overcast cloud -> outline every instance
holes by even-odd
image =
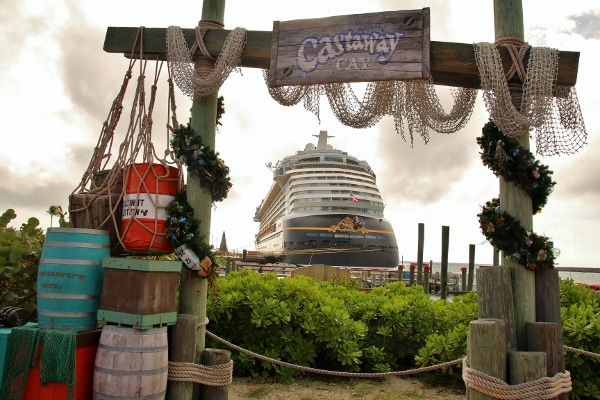
[[[77,186],[91,158],[102,127],[130,62],[123,56],[102,51],[106,26],[194,27],[200,16],[201,2],[187,0],[131,2],[108,0],[103,2],[4,0],[0,17],[0,107],[4,122],[0,126],[0,212],[13,207],[18,215],[17,225],[36,215],[46,228],[51,222],[46,210],[52,204],[68,205],[68,196]],[[323,128],[335,137],[329,142],[334,146],[369,162],[375,171],[386,205],[386,215],[393,223],[405,261],[416,258],[417,223],[426,223],[426,259],[439,260],[441,225],[451,227],[451,261],[466,262],[469,244],[477,244],[477,262],[489,263],[493,251],[479,231],[476,215],[481,205],[498,194],[498,180],[481,164],[476,139],[488,117],[480,95],[473,116],[464,130],[448,136],[432,132],[429,144],[416,137],[413,148],[396,133],[391,118],[385,118],[373,128],[358,131],[341,125],[332,114],[325,98],[321,100],[322,123],[300,106],[283,107],[269,97],[260,70],[244,69],[241,74],[233,72],[221,89],[226,109],[216,137],[216,149],[229,167],[234,185],[226,200],[215,205],[212,218],[211,241],[215,246],[225,230],[229,248],[252,248],[257,225],[251,218],[271,183],[271,175],[265,165],[301,149]],[[549,7],[544,0],[523,1],[526,40],[533,45],[581,52],[577,89],[589,137],[588,144],[577,155],[542,158],[542,162],[550,166],[558,183],[542,214],[534,218],[534,229],[551,237],[561,250],[560,264],[596,266],[600,255],[595,238],[600,212],[597,205],[600,200],[600,162],[596,156],[600,150],[600,109],[598,57],[600,10],[592,1],[569,2]],[[307,0],[300,3],[230,0],[226,1],[225,28],[241,26],[254,30],[271,30],[273,21],[431,7],[431,40],[468,43],[494,40],[492,4],[478,0],[460,1],[351,1],[342,3]],[[153,139],[158,150],[166,149],[166,65],[163,69],[154,119]],[[138,73],[137,68],[129,86],[113,152],[118,152],[119,139],[127,128],[131,99]],[[187,123],[191,101],[177,91],[178,121]],[[155,63],[147,64],[146,89],[149,94]],[[442,99],[448,99],[446,88],[437,88]],[[262,15],[250,18],[258,9]]]

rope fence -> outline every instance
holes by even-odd
[[[377,373],[358,373],[326,370],[298,365],[264,356],[236,345],[206,330],[206,335],[218,342],[232,349],[250,356],[254,358],[280,366],[316,374],[342,377],[359,378],[379,378],[393,376],[406,376],[429,372],[454,366],[462,366],[462,379],[468,388],[498,399],[509,400],[526,398],[547,399],[552,399],[561,394],[570,392],[572,389],[570,373],[568,371],[559,373],[552,377],[545,377],[532,381],[516,385],[510,385],[500,379],[485,374],[470,368],[466,357],[435,365],[401,371],[393,371]],[[210,386],[225,386],[231,384],[233,371],[233,360],[225,364],[212,366],[205,366],[192,363],[180,362],[169,362],[169,381],[192,382]],[[565,346],[565,350],[578,354],[599,359],[600,354]],[[197,327],[205,327],[208,323],[208,318],[197,324]]]

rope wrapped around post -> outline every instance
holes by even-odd
[[[168,380],[183,382],[192,382],[210,386],[226,386],[232,384],[233,362],[231,359],[228,363],[209,367],[193,363],[181,362],[169,362]]]
[[[467,387],[471,389],[497,399],[509,400],[530,399],[552,399],[561,394],[572,391],[570,374],[568,371],[564,373],[558,373],[553,377],[545,377],[537,380],[515,385],[510,385],[502,380],[472,369],[468,365],[466,356],[463,361],[462,377]]]
[[[181,362],[169,361],[168,380],[180,382],[191,382],[209,386],[227,386],[232,383],[233,367],[233,361],[229,359],[229,362],[224,364],[209,366],[201,365],[189,362]],[[196,324],[197,328],[206,326],[209,322],[209,318],[205,318],[205,320]]]

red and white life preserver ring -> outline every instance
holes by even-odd
[[[166,208],[175,197],[180,189],[181,176],[178,168],[161,164],[137,163],[126,166],[125,173],[125,190],[122,202],[121,238],[125,251],[148,253],[169,253],[173,251],[173,247],[166,236],[167,220]]]

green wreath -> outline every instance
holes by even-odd
[[[217,202],[225,199],[232,185],[229,175],[229,169],[213,150],[209,147],[204,145],[200,136],[195,134],[189,123],[186,125],[181,125],[173,131],[171,139],[171,145],[175,155],[186,166],[189,173],[200,180],[201,185],[210,189],[213,201]]]
[[[499,199],[496,198],[488,202],[482,207],[482,211],[478,215],[481,230],[491,244],[502,251],[520,264],[532,270],[554,268],[555,252],[548,238],[525,230],[517,219],[504,212],[500,205]]]
[[[548,167],[539,163],[530,151],[518,145],[516,140],[505,136],[490,120],[482,130],[482,136],[476,139],[482,150],[481,158],[484,165],[491,169],[496,176],[500,176],[524,190],[532,199],[532,214],[538,214],[547,202],[548,197],[556,183],[551,179],[552,173]],[[495,198],[484,205],[478,216],[481,231],[491,244],[522,265],[531,270],[554,268],[554,262],[558,252],[548,238],[525,230],[517,219],[508,214],[502,209],[499,199]]]
[[[511,182],[525,191],[532,199],[532,211],[535,215],[545,206],[556,182],[552,181],[552,171],[546,166],[539,163],[531,152],[519,145],[516,140],[505,136],[491,120],[482,128],[482,136],[476,139],[481,149],[481,159],[484,165],[491,169],[496,176],[502,176],[507,182]]]
[[[203,145],[201,137],[195,134],[189,123],[174,129],[171,139],[171,145],[176,158],[186,165],[189,173],[200,180],[202,186],[210,188],[213,201],[223,201],[232,185],[229,176],[229,169],[212,149]],[[207,277],[209,281],[209,292],[218,275],[218,265],[213,248],[199,234],[200,221],[194,217],[194,211],[187,199],[187,191],[185,185],[173,200],[167,205],[166,212],[168,216],[166,234],[168,239],[175,248],[185,245],[198,256],[200,260],[207,256],[211,261],[211,272]],[[216,125],[221,125],[220,120],[225,111],[223,96],[218,97]]]

